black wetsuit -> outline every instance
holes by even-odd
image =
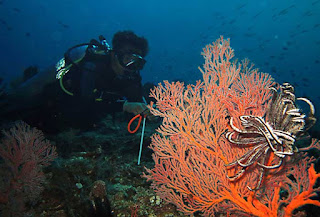
[[[142,92],[141,77],[139,72],[127,72],[122,76],[118,76],[113,70],[111,66],[111,55],[108,53],[103,55],[87,52],[84,58],[77,64],[72,66],[69,72],[63,78],[63,84],[66,89],[75,95],[71,96],[64,92],[60,86],[58,79],[44,86],[43,90],[37,95],[32,98],[36,103],[27,107],[23,106],[19,106],[21,100],[17,102],[13,101],[16,105],[14,109],[0,113],[0,120],[22,120],[33,126],[45,131],[50,131],[54,132],[62,130],[69,127],[80,128],[90,128],[108,113],[121,112],[124,100],[135,102],[142,102]],[[55,76],[55,71],[50,71],[49,73]],[[40,88],[36,86],[33,88]]]
[[[66,89],[73,93],[75,100],[84,101],[88,103],[94,103],[96,107],[102,106],[106,109],[112,111],[121,111],[122,109],[123,100],[125,99],[132,102],[142,102],[142,92],[141,77],[138,71],[136,72],[125,72],[123,76],[117,75],[113,70],[111,66],[110,54],[102,55],[87,53],[83,60],[78,64],[72,67],[69,72],[65,75],[63,79]]]
[[[120,76],[115,73],[111,66],[111,58],[109,52],[105,55],[87,53],[83,60],[79,63],[73,66],[67,74],[63,78],[63,82],[66,89],[75,95],[71,96],[61,91],[58,95],[58,105],[55,111],[66,120],[73,122],[71,123],[78,122],[82,125],[87,123],[91,124],[107,113],[113,113],[122,111],[124,100],[131,102],[142,102],[142,92],[141,77],[139,72],[125,72],[123,76]]]

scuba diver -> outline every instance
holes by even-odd
[[[145,103],[142,103],[142,92],[141,77],[139,71],[142,70],[146,61],[144,58],[148,52],[148,43],[145,38],[136,36],[132,31],[123,31],[115,34],[112,41],[112,49],[108,44],[103,36],[99,36],[99,41],[93,39],[89,44],[80,44],[69,49],[65,54],[64,58],[58,62],[56,66],[57,70],[57,75],[56,77],[59,81],[61,88],[66,94],[89,104],[93,103],[97,105],[101,104],[108,105],[102,108],[113,111],[119,111],[121,110],[132,113],[137,114],[146,109]]]
[[[66,125],[70,124],[79,127],[82,125],[94,124],[98,117],[102,117],[103,114],[122,111],[134,114],[138,114],[144,112],[150,114],[145,103],[143,101],[142,88],[140,72],[143,68],[146,62],[144,58],[148,52],[148,42],[144,37],[140,37],[131,31],[120,31],[115,34],[112,40],[112,49],[108,44],[106,40],[103,36],[99,36],[99,41],[94,39],[87,43],[77,45],[67,50],[63,58],[56,64],[56,78],[58,81],[52,82],[52,73],[49,79],[45,79],[46,85],[42,84],[40,97],[37,101],[37,109],[32,108],[28,115],[29,123],[34,123],[33,119],[44,121],[47,127],[55,127],[51,125]],[[25,91],[20,91],[20,98],[24,97],[22,93],[31,90],[24,87]],[[36,80],[37,74],[29,80]],[[39,85],[30,87],[36,89]],[[34,100],[37,97],[29,97]],[[43,99],[46,103],[40,103]],[[22,110],[22,114],[28,110]],[[18,113],[16,109],[14,113]]]

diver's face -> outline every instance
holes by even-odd
[[[142,70],[146,61],[143,57],[137,54],[133,53],[126,53],[121,55],[117,55],[119,62],[126,70],[131,71],[138,71]]]
[[[123,75],[127,73],[131,73],[136,72],[142,69],[145,61],[144,59],[140,60],[140,58],[130,54],[123,54],[121,55],[113,53],[112,56],[112,60],[111,64],[112,68],[115,72],[115,73],[119,75]]]
[[[118,56],[119,58],[119,62],[123,64],[122,65],[126,66],[127,65],[132,61],[132,55],[130,54],[124,54],[120,56]]]

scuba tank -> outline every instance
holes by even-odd
[[[76,45],[68,49],[65,53],[63,58],[59,60],[57,64],[56,65],[56,79],[58,79],[60,83],[60,85],[63,91],[69,95],[73,96],[74,95],[70,91],[66,90],[63,84],[63,78],[65,74],[69,71],[71,67],[78,64],[85,57],[87,53],[91,53],[99,55],[107,55],[111,49],[110,45],[107,42],[105,38],[101,35],[99,37],[99,41],[93,39],[88,43],[84,43]]]

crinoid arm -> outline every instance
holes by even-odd
[[[249,189],[256,190],[260,188],[264,176],[265,170],[280,169],[287,156],[293,156],[298,150],[295,144],[296,140],[300,137],[305,134],[308,129],[313,126],[316,120],[314,116],[315,112],[315,108],[310,100],[305,98],[296,98],[294,92],[294,87],[288,83],[283,83],[280,87],[280,92],[275,87],[270,88],[274,91],[271,101],[264,117],[260,117],[251,115],[244,115],[239,117],[242,128],[235,127],[233,117],[230,118],[230,125],[233,131],[226,133],[226,138],[230,143],[238,145],[236,148],[244,148],[242,147],[252,148],[243,155],[226,166],[227,170],[237,166],[241,169],[233,175],[228,175],[229,181],[235,181],[245,174],[247,168],[257,166],[260,172],[257,181],[256,187],[253,189],[248,186]],[[308,116],[303,113],[296,105],[296,100],[304,101],[310,106],[310,112]]]

